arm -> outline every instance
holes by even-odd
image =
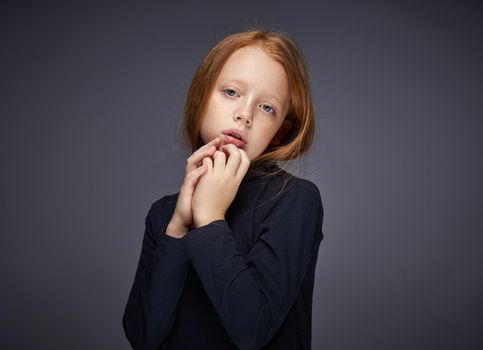
[[[254,349],[262,347],[274,336],[291,308],[300,288],[309,263],[318,250],[322,236],[323,207],[317,187],[312,183],[291,188],[280,198],[258,228],[261,233],[260,238],[244,259],[237,249],[233,233],[225,220],[217,220],[188,232],[182,240],[187,249],[188,254],[226,330],[236,345],[241,349]]]
[[[166,198],[162,198],[161,209],[157,209],[152,205],[145,219],[145,229],[140,257],[134,281],[123,316],[123,326],[126,336],[134,349],[158,349],[169,334],[176,317],[176,306],[183,289],[189,261],[180,240],[165,234],[165,230],[170,218],[163,208]]]

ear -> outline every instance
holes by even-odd
[[[292,122],[289,120],[285,119],[279,128],[279,129],[275,135],[272,139],[270,143],[270,145],[275,146],[280,144],[284,137],[286,133],[290,130],[292,126]]]

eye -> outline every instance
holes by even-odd
[[[233,97],[237,95],[236,91],[232,89],[229,88],[221,90],[224,91],[222,92],[229,96]]]
[[[269,105],[265,104],[261,104],[258,106],[261,106],[264,111],[270,113],[275,113],[275,111],[273,107]]]

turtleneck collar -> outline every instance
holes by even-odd
[[[250,166],[241,183],[244,183],[270,174],[280,169],[280,168],[277,163],[269,162],[262,163],[258,162],[254,162],[250,164]]]

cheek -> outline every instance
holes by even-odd
[[[280,127],[280,123],[273,118],[275,117],[272,117],[268,118],[265,114],[264,118],[259,118],[259,129],[261,133],[271,139],[277,132]]]
[[[221,97],[214,94],[210,99],[207,106],[206,113],[205,115],[209,117],[211,119],[215,119],[223,115],[228,111],[227,106],[227,104],[223,101]]]
[[[217,124],[216,122],[216,118],[214,118],[213,113],[211,113],[208,109],[207,111],[203,117],[200,127],[200,131],[206,135],[207,134],[213,129],[213,126]]]

